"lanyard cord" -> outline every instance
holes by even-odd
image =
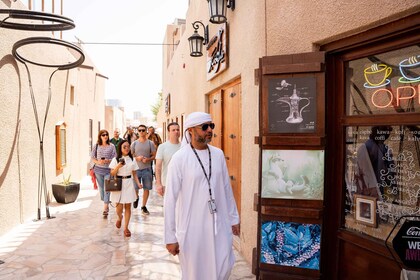
[[[190,145],[202,169],[206,179],[208,183],[209,189],[210,200],[211,198],[212,200],[212,194],[210,185],[211,173],[211,154],[210,149],[211,148],[207,147],[209,155],[209,176],[207,176],[207,174],[201,160],[192,144],[190,142]]]

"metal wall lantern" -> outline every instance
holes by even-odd
[[[207,44],[209,40],[208,31],[208,26],[204,26],[204,24],[200,21],[195,21],[196,22],[192,23],[194,30],[194,31],[193,35],[188,38],[190,47],[190,56],[195,57],[199,57],[203,55],[202,51],[203,45]],[[204,30],[204,37],[201,36],[198,32],[198,30],[200,26],[199,24],[201,24]]]
[[[226,14],[226,8],[230,8],[233,11],[235,8],[235,0],[207,0],[209,5],[209,11],[210,17],[209,22],[217,24],[224,23],[227,21]]]

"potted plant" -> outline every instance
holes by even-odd
[[[70,175],[66,178],[63,174],[63,181],[60,183],[56,184],[52,184],[52,189],[53,195],[57,202],[59,203],[63,203],[65,204],[74,202],[76,200],[80,190],[80,183],[72,182],[70,180],[71,175]]]

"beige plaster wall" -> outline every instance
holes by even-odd
[[[11,53],[13,45],[16,41],[29,37],[38,36],[51,36],[51,32],[32,32],[0,28],[0,125],[2,129],[0,136],[0,236],[18,224],[37,217],[39,139],[31,99],[27,72],[23,64],[15,60]],[[104,124],[104,101],[105,79],[96,75],[97,71],[88,58],[84,64],[91,67],[59,71],[53,75],[51,87],[52,91],[51,102],[45,127],[44,146],[46,180],[49,196],[54,200],[51,194],[51,184],[62,181],[62,175],[56,173],[55,125],[65,121],[67,129],[67,165],[64,170],[67,177],[70,173],[73,181],[78,181],[87,174],[87,165],[89,161],[89,119],[94,119],[94,141],[96,141],[98,120]],[[48,94],[48,81],[51,74],[55,69],[28,64],[28,65],[41,126],[44,118]],[[62,61],[74,61],[74,57],[68,52],[62,50],[52,51],[43,49],[35,45],[24,50],[27,55],[38,61],[45,61],[49,56]],[[0,0],[0,8],[25,9],[19,2],[12,2]],[[74,103],[70,104],[70,87],[74,86]],[[41,207],[43,217],[45,217],[45,208],[44,203]]]
[[[125,121],[125,114],[123,108],[120,108],[112,106],[105,106],[105,129],[107,129],[111,135],[110,140],[113,136],[113,132],[117,127],[120,131],[120,137],[122,137],[126,129]]]
[[[258,135],[259,123],[258,86],[255,81],[254,72],[259,66],[259,57],[315,51],[319,45],[351,35],[405,16],[420,10],[420,4],[418,0],[367,0],[360,1],[326,0],[322,1],[290,0],[236,1],[236,11],[228,10],[229,32],[229,66],[227,70],[211,81],[206,81],[206,64],[205,57],[193,58],[189,56],[188,37],[193,34],[192,21],[201,20],[208,25],[208,12],[207,1],[195,0],[190,3],[186,19],[186,29],[175,53],[169,64],[163,63],[163,99],[169,92],[171,96],[171,114],[167,115],[161,110],[157,120],[160,124],[168,118],[172,118],[195,111],[207,111],[206,94],[228,82],[237,78],[241,78],[242,94],[242,197],[241,237],[240,249],[249,263],[252,259],[252,248],[257,247],[257,213],[253,211],[253,195],[258,192],[258,167],[259,148],[254,143],[254,137]],[[217,25],[210,24],[210,34],[214,34]],[[202,28],[198,31],[203,34]]]

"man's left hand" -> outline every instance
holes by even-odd
[[[232,227],[232,231],[233,235],[239,236],[240,232],[240,224],[236,224],[238,225],[233,225]]]

